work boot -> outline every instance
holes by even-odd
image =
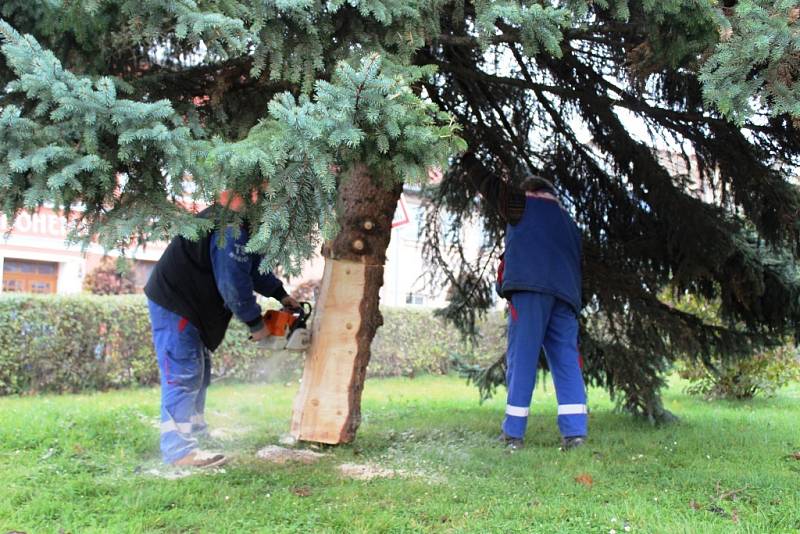
[[[566,451],[577,448],[583,446],[586,442],[586,436],[574,436],[570,437],[564,437],[562,438],[560,450],[562,451]]]
[[[195,450],[178,460],[172,463],[173,466],[180,467],[187,467],[208,468],[221,466],[227,462],[227,458],[223,454],[217,453],[211,453],[199,450]]]
[[[518,438],[507,435],[505,432],[501,432],[501,433],[497,440],[502,443],[505,447],[511,451],[515,451],[524,448],[524,442],[523,438]]]

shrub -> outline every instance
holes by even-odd
[[[690,381],[691,385],[687,389],[687,393],[714,398],[737,399],[742,400],[752,398],[758,394],[772,396],[777,390],[791,382],[800,380],[800,358],[796,348],[787,346],[757,354],[752,357],[732,361],[718,362],[711,367],[697,361],[685,361],[680,364],[678,370],[680,376]]]
[[[120,259],[118,262],[109,257],[104,257],[96,268],[86,275],[83,284],[84,289],[96,295],[109,295],[132,294],[136,292],[135,276],[132,262]]]
[[[159,383],[158,371],[153,351],[146,301],[142,295],[109,296],[79,295],[74,296],[3,294],[0,298],[0,394],[98,390]],[[368,371],[369,376],[393,376],[448,372],[452,353],[467,353],[469,363],[491,362],[503,350],[502,321],[499,315],[492,316],[483,324],[484,334],[476,347],[465,347],[454,328],[447,327],[428,310],[388,309],[384,311],[385,325],[379,330],[373,345],[373,355]],[[245,326],[234,320],[224,341],[213,355],[214,380],[268,381],[298,378],[302,370],[303,354],[290,352],[268,353],[249,342]]]
[[[687,392],[696,395],[702,395],[708,398],[749,399],[759,394],[769,396],[792,381],[800,380],[800,364],[797,349],[790,346],[788,342],[785,346],[742,357],[738,359],[723,359],[718,355],[712,355],[711,359],[705,363],[695,358],[687,358],[677,363],[678,375],[690,381]],[[664,292],[662,297],[678,309],[692,314],[709,324],[723,326],[725,323],[720,315],[720,302],[689,295],[680,296]]]

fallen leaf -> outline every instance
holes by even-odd
[[[307,486],[303,486],[301,487],[296,487],[291,490],[295,495],[302,497],[307,497],[311,495],[311,488]]]
[[[579,475],[573,479],[578,483],[584,485],[588,487],[591,487],[593,483],[593,479],[592,476],[587,473],[583,473]]]
[[[696,501],[695,500],[691,500],[689,504],[690,508],[691,508],[694,510],[699,510],[701,509],[701,505]]]
[[[731,518],[733,522],[738,524],[739,523],[739,519],[738,515],[737,510],[734,509],[731,513]]]

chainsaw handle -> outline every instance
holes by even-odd
[[[310,303],[305,301],[299,303],[299,307],[284,308],[284,309],[293,313],[299,313],[299,318],[301,321],[307,319],[310,315],[312,311],[312,307]]]

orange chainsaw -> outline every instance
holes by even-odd
[[[263,317],[263,321],[269,335],[259,342],[260,346],[272,350],[282,350],[303,351],[309,347],[311,339],[310,331],[307,327],[307,322],[312,310],[311,303],[302,301],[299,308],[284,308],[280,310],[268,310]]]

